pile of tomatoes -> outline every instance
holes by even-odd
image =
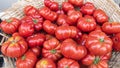
[[[56,2],[52,0],[44,0],[44,6],[40,8],[35,8],[34,6],[28,5],[23,9],[24,15],[24,17],[20,20],[14,17],[15,18],[12,17],[9,19],[2,21],[0,25],[1,30],[6,33],[12,35],[9,39],[2,44],[1,51],[4,55],[12,58],[16,58],[16,67],[19,68],[88,68],[108,68],[108,62],[111,56],[112,50],[119,51],[120,51],[120,23],[118,22],[109,22],[109,18],[105,12],[101,9],[96,8],[93,3],[89,2],[87,2],[83,4],[83,0],[68,0],[68,2],[63,2],[61,6]]]

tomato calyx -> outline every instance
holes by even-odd
[[[65,66],[65,68],[69,68],[69,66]]]
[[[23,60],[25,60],[26,56],[24,55],[20,58]]]
[[[91,22],[91,19],[86,19],[86,22]]]
[[[38,22],[38,20],[37,19],[33,19],[34,24],[37,24]]]
[[[53,54],[55,54],[57,50],[53,49],[49,51]]]
[[[13,22],[11,21],[13,20],[9,19],[5,21],[8,23]]]
[[[95,64],[98,64],[100,60],[100,57],[98,56],[96,57],[95,58],[93,63]]]
[[[100,38],[99,40],[100,42],[104,42],[104,38]]]

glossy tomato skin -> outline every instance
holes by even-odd
[[[6,20],[3,20],[0,25],[1,31],[2,29],[5,33],[9,34],[12,34],[16,32],[17,31],[20,24],[21,24],[19,20],[16,18],[10,18]]]
[[[73,39],[67,39],[63,41],[61,45],[61,52],[64,56],[64,57],[76,60],[80,60],[81,59],[87,55],[87,51],[85,47],[77,44]]]
[[[68,24],[71,25],[76,25],[77,21],[81,16],[82,18],[82,13],[79,11],[73,10],[69,10],[67,14],[68,16],[68,22],[69,20]]]
[[[91,54],[98,55],[99,56],[104,55],[112,51],[112,47],[113,43],[112,41],[104,32],[100,31],[91,31],[93,32],[89,33],[89,35],[87,39],[87,41],[85,45],[87,47]]]
[[[44,17],[46,19],[51,21],[55,21],[56,20],[58,15],[57,14],[57,13],[52,11],[48,8],[47,7],[43,7],[40,9],[39,10],[40,15]]]
[[[80,66],[78,62],[72,59],[64,58],[62,58],[62,59],[58,61],[57,66],[58,64],[58,68],[80,68]]]
[[[36,64],[36,68],[56,68],[56,66],[54,62],[50,59],[46,58],[43,58],[39,60]]]
[[[37,60],[37,56],[30,50],[28,50],[24,55],[18,58],[17,57],[16,63],[16,67],[19,68],[34,68],[35,65]]]
[[[24,14],[28,16],[30,15],[37,14],[38,14],[38,10],[34,7],[30,5],[29,5],[25,7],[24,10]]]
[[[86,34],[82,34],[82,36],[77,39],[75,39],[77,43],[83,46],[85,46],[86,40],[87,42],[88,35]]]
[[[64,12],[68,12],[70,10],[74,10],[74,7],[71,3],[67,2],[63,2],[62,5],[62,10],[63,8]]]
[[[118,22],[106,22],[102,25],[102,29],[105,33],[110,34],[115,34],[113,33],[117,34],[115,33],[120,33],[120,23]]]
[[[20,57],[21,56],[27,51],[28,47],[27,43],[23,37],[17,34],[16,35],[12,34],[14,35],[7,40],[7,41],[2,44],[1,51],[4,55],[11,57]]]
[[[117,51],[120,51],[120,33],[117,33],[114,37],[113,35],[112,41],[113,39],[113,49]]]
[[[61,9],[60,9],[57,11],[55,12],[59,15],[60,14],[65,14],[65,12]]]
[[[38,46],[36,47],[31,48],[31,52],[32,50],[34,54],[38,57],[40,57],[41,53],[41,48]]]
[[[60,47],[61,45],[59,41],[55,38],[52,38],[44,42],[42,52],[43,57],[48,58],[54,61],[56,61],[62,57]]]
[[[90,2],[86,2],[81,8],[80,10],[83,14],[88,15],[92,15],[93,14],[95,10],[95,6]]]
[[[106,13],[102,10],[100,9],[96,9],[93,14],[93,16],[99,24],[103,24],[103,23],[108,21],[108,17]]]
[[[77,25],[77,26],[80,30],[84,32],[88,32],[92,31],[96,28],[96,24],[95,19],[91,16],[87,15],[84,17],[79,18]]]
[[[43,24],[43,27],[44,31],[45,31],[49,34],[55,34],[55,31],[57,27],[57,25],[52,23],[51,21],[47,20],[45,20]]]
[[[67,1],[75,6],[81,7],[83,4],[83,0],[69,0]]]

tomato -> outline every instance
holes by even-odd
[[[31,48],[31,52],[32,50],[33,52],[38,58],[41,54],[41,48],[39,46]]]
[[[120,51],[120,33],[118,33],[114,36],[113,37],[112,39],[113,43],[113,49],[116,51]]]
[[[72,59],[64,58],[62,58],[62,59],[58,61],[57,66],[58,64],[58,68],[80,68],[80,66],[78,62]]]
[[[43,58],[39,60],[36,64],[36,68],[56,68],[56,66],[54,62],[50,59],[46,58]]]
[[[11,37],[6,41],[2,44],[1,51],[4,55],[11,57],[20,57],[21,56],[27,51],[28,47],[27,43],[23,37],[16,34],[15,36],[14,33],[12,37]]]
[[[85,47],[78,44],[73,40],[71,39],[67,39],[63,41],[61,45],[61,52],[64,56],[64,57],[76,60],[80,60],[81,59],[87,55],[87,51]]]
[[[12,34],[16,32],[17,31],[20,24],[21,24],[19,20],[16,18],[10,18],[6,20],[3,20],[0,25],[1,31],[2,29],[5,33],[9,34]]]
[[[74,7],[71,3],[67,2],[63,2],[62,5],[62,10],[63,8],[64,12],[68,12],[70,10],[74,10]]]
[[[59,25],[68,25],[68,23],[66,23],[70,21],[67,20],[67,15],[63,14],[61,14],[58,16],[57,23]]]
[[[103,24],[103,23],[108,21],[108,17],[106,13],[102,10],[100,9],[96,9],[93,14],[93,16],[99,24]]]
[[[16,63],[16,67],[19,68],[34,68],[35,64],[36,64],[37,58],[35,54],[30,50],[28,50],[24,55],[18,58],[17,57]]]
[[[34,32],[34,24],[30,23],[22,23],[19,27],[19,34],[24,37],[26,37],[31,36]]]
[[[42,46],[45,40],[45,35],[43,34],[37,33],[39,34],[35,34],[33,35],[28,37],[27,40],[29,47],[31,47]]]
[[[84,32],[88,32],[92,31],[96,28],[96,24],[95,19],[91,16],[87,15],[84,17],[79,18],[77,25],[77,26],[80,30]]]
[[[102,29],[105,33],[109,34],[118,33],[120,32],[120,23],[118,22],[106,22],[102,25]]]
[[[39,10],[40,15],[44,17],[46,19],[51,21],[55,21],[56,20],[58,15],[57,14],[57,13],[52,11],[48,8],[47,7],[43,7],[40,9]]]
[[[45,20],[43,24],[43,27],[44,31],[45,31],[50,34],[54,34],[57,27],[57,25],[52,23],[51,21],[47,20]]]
[[[89,2],[86,2],[80,9],[81,12],[86,15],[92,15],[93,14],[95,10],[95,5],[94,7],[93,3]]]
[[[24,14],[28,16],[34,14],[38,14],[38,10],[33,6],[29,5],[25,7],[24,10]]]
[[[56,2],[49,0],[44,0],[44,5],[54,11],[57,11],[59,8],[59,4]]]
[[[61,58],[62,57],[60,49],[60,45],[61,45],[59,41],[55,38],[52,38],[44,42],[42,52],[43,57],[51,59],[54,61],[55,61]]]
[[[57,39],[62,40],[69,38],[75,38],[76,37],[78,33],[78,29],[74,26],[61,26],[57,27],[57,28],[55,32],[55,35]]]
[[[69,0],[67,1],[75,6],[81,7],[83,4],[83,0]]]
[[[82,17],[82,13],[79,11],[73,10],[69,10],[67,14],[68,16],[68,22],[69,20],[68,24],[71,25],[75,25],[80,17]]]
[[[104,55],[112,51],[112,47],[113,43],[111,39],[103,32],[101,31],[92,31],[89,35],[86,42],[85,46],[87,47],[91,54],[98,55],[99,56]]]
[[[60,14],[65,14],[65,12],[61,9],[60,9],[57,11],[55,12],[59,15]]]

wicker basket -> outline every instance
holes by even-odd
[[[23,15],[23,8],[27,5],[32,5],[36,7],[37,8],[39,8],[43,6],[43,0],[19,0],[18,2],[12,5],[12,7],[11,7],[6,10],[5,10],[4,14],[0,17],[2,20],[7,19],[11,17],[15,17],[19,18],[19,19],[23,17],[24,13]],[[118,5],[112,0],[83,0],[86,2],[90,2],[94,3],[94,5],[98,8],[100,8],[104,10],[110,18],[109,20],[112,21],[116,21],[120,22],[120,9]],[[112,55],[112,57],[109,62],[109,68],[120,68],[120,56],[119,52],[113,52]],[[3,67],[4,66],[3,68],[15,68],[15,59],[11,58],[1,55],[0,56],[1,57],[5,58],[4,59],[4,63]],[[0,41],[0,46],[6,39],[7,41],[8,36],[2,32],[0,32],[0,36],[1,40]],[[60,3],[59,4],[59,5],[63,4],[61,3],[67,0],[55,0]]]

